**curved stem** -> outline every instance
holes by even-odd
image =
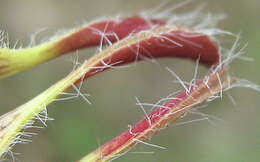
[[[106,20],[102,21],[94,22],[72,30],[47,42],[37,46],[28,48],[16,49],[0,48],[0,78],[8,76],[17,72],[25,70],[30,68],[38,64],[42,63],[66,53],[73,51],[77,49],[100,45],[112,43],[120,40],[132,33],[138,32],[142,30],[146,30],[156,26],[165,24],[165,22],[163,21],[151,19],[146,19],[139,16],[135,16],[126,18]]]

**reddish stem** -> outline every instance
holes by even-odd
[[[98,68],[93,68],[85,74],[85,79],[91,76],[110,68],[110,67],[105,65],[111,65],[116,66],[136,61],[158,58],[163,57],[171,57],[188,58],[194,60],[199,59],[200,63],[201,63],[207,66],[211,66],[219,62],[219,56],[217,44],[208,37],[207,35],[190,30],[183,30],[183,27],[173,26],[169,27],[159,27],[158,29],[152,30],[146,33],[139,33],[134,36],[125,39],[109,47],[88,61],[91,63],[97,61],[92,67],[100,67]],[[82,80],[79,78],[78,82]],[[99,59],[102,57],[104,59]]]
[[[130,34],[139,32],[140,31],[151,29],[152,27],[164,25],[166,21],[160,20],[151,19],[147,19],[137,16],[132,16],[134,17],[122,18],[124,19],[106,20],[102,21],[91,24],[84,27],[78,31],[66,37],[60,41],[54,46],[52,50],[58,50],[60,55],[61,54],[67,53],[73,51],[77,49],[93,46],[99,45],[101,40],[103,44],[108,44],[108,40],[112,43],[113,43],[120,40],[124,38]]]

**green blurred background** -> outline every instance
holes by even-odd
[[[66,101],[56,102],[48,106],[49,116],[56,120],[48,122],[48,127],[40,130],[34,129],[29,131],[39,133],[32,138],[33,142],[28,144],[15,146],[14,151],[21,154],[15,156],[17,161],[28,162],[68,162],[77,160],[128,128],[128,124],[133,124],[144,117],[134,98],[136,96],[143,102],[153,103],[182,87],[173,83],[174,78],[165,68],[166,66],[172,69],[185,80],[191,79],[193,75],[194,63],[190,61],[178,59],[159,59],[160,67],[150,62],[141,62],[128,68],[117,69],[104,72],[84,82],[82,92],[90,94],[91,105],[87,104],[82,98]],[[195,162],[260,162],[260,125],[259,93],[243,88],[238,88],[228,92],[237,101],[234,106],[226,93],[223,98],[215,101],[199,111],[221,118],[224,122],[212,119],[213,125],[207,121],[203,121],[179,126],[171,126],[152,138],[151,143],[167,147],[166,151],[142,145],[138,146],[122,157],[116,160],[121,162],[132,161]],[[37,36],[37,40],[44,40],[60,29],[73,27],[101,16],[111,16],[129,14],[135,14],[145,9],[153,8],[159,5],[162,1],[154,0],[131,0],[126,1],[120,0],[97,0],[93,1],[87,0],[72,1],[68,0],[30,0],[24,1],[0,0],[0,28],[8,32],[12,44],[19,39],[25,46],[29,42],[30,36],[38,31],[48,28]],[[176,11],[176,13],[191,10],[197,5],[207,2],[204,12],[225,13],[228,17],[220,23],[220,28],[237,33],[241,32],[242,39],[241,43],[249,42],[246,53],[256,60],[253,62],[235,61],[231,66],[231,74],[251,81],[260,85],[260,53],[260,0],[217,0],[195,1]],[[0,83],[0,90],[1,106],[0,113],[3,114],[24,103],[44,90],[70,72],[73,66],[72,59],[76,57],[76,52],[69,54],[8,78],[2,79]],[[96,48],[78,51],[81,61],[88,58],[96,52]],[[200,65],[198,74],[202,77],[208,71]],[[199,116],[189,115],[177,122],[199,118]],[[178,4],[180,1],[169,1],[171,5]],[[153,154],[141,154],[135,152],[153,152]],[[226,45],[231,45],[229,38]]]

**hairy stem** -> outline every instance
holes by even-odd
[[[120,135],[116,137],[110,141],[86,156],[79,161],[82,162],[103,162],[112,160],[119,157],[124,154],[129,150],[139,143],[151,138],[154,134],[167,126],[167,125],[176,120],[183,115],[193,109],[198,105],[205,101],[209,98],[216,95],[221,92],[230,85],[229,77],[226,72],[226,68],[224,68],[219,70],[215,73],[213,73],[200,80],[196,83],[190,87],[190,91],[185,91],[179,94],[173,99],[171,99],[162,106],[156,109],[145,118]]]
[[[38,64],[42,63],[66,53],[82,48],[100,45],[100,43],[105,44],[113,43],[122,39],[132,33],[136,33],[142,30],[146,30],[156,26],[165,24],[165,22],[163,21],[151,19],[147,19],[137,16],[125,18],[119,19],[114,19],[95,22],[78,28],[68,32],[49,41],[38,46],[18,49],[0,48],[0,78],[28,69]]]
[[[66,77],[55,84],[39,95],[23,105],[8,113],[0,117],[0,155],[7,151],[16,137],[27,123],[33,119],[35,115],[44,110],[46,106],[52,102],[62,93],[74,85],[91,76],[111,67],[140,60],[144,60],[162,57],[177,57],[190,58],[195,60],[199,58],[201,63],[210,66],[216,64],[219,59],[218,49],[215,42],[212,41],[208,36],[180,26],[170,25],[172,26],[166,26],[160,27],[147,31],[143,31],[128,37],[110,46],[84,63],[81,67],[72,72]]]

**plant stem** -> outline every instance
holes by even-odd
[[[156,109],[151,113],[144,119],[140,121],[131,128],[89,154],[80,160],[79,162],[103,162],[112,160],[119,157],[124,154],[139,143],[151,138],[153,135],[165,127],[172,122],[176,120],[186,113],[193,109],[198,105],[205,101],[209,98],[216,95],[221,92],[230,85],[228,77],[229,77],[226,72],[226,68],[223,68],[199,81],[195,84],[191,86],[190,92],[185,91],[181,93],[172,99],[171,99],[162,106]]]

